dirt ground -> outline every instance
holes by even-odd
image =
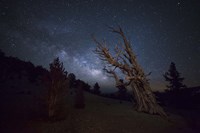
[[[87,93],[85,93],[86,106],[85,109],[76,109],[72,108],[70,104],[66,102],[68,107],[64,111],[66,115],[65,119],[55,122],[50,122],[42,118],[42,111],[44,114],[44,103],[40,102],[45,98],[38,97],[34,94],[18,93],[8,93],[1,96],[1,111],[0,115],[1,119],[0,124],[0,132],[3,133],[109,133],[113,132],[118,133],[162,133],[197,133],[199,129],[198,130],[198,125],[195,125],[188,123],[195,119],[191,119],[189,113],[187,118],[183,118],[183,114],[170,114],[170,122],[158,116],[135,112],[130,102],[123,102],[121,105],[118,100],[114,100],[97,96]],[[197,120],[196,124],[199,124]]]

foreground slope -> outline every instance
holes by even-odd
[[[170,114],[171,121],[169,122],[163,119],[158,116],[139,113],[133,110],[132,104],[128,102],[124,102],[120,104],[119,100],[115,100],[98,96],[85,92],[85,101],[86,107],[83,109],[73,109],[73,95],[67,96],[66,103],[66,108],[63,113],[66,114],[66,119],[58,121],[53,123],[48,121],[44,119],[45,109],[45,100],[47,91],[44,87],[39,84],[29,82],[25,76],[20,79],[16,79],[4,82],[1,86],[0,93],[0,132],[3,133],[109,133],[113,132],[118,133],[161,133],[159,132],[166,133],[170,132],[173,133],[187,133],[196,132],[199,130],[195,130],[189,125],[188,125],[187,121],[180,116],[180,114],[175,114],[177,115]]]
[[[42,121],[44,120],[38,121],[32,121],[30,125],[30,129],[37,132],[44,133],[63,133],[67,132],[80,133],[109,133],[113,132],[118,133],[161,133],[159,132],[166,133],[170,132],[173,133],[182,133],[195,132],[193,129],[189,128],[184,120],[179,116],[174,115],[170,115],[171,119],[171,123],[157,116],[150,115],[133,111],[133,108],[130,103],[126,102],[120,104],[118,100],[115,100],[104,98],[87,93],[85,93],[86,105],[85,109],[69,109],[65,111],[68,113],[66,120],[60,121],[54,123],[48,122]]]
[[[159,132],[166,133],[170,132],[173,133],[187,133],[196,132],[199,130],[194,130],[193,127],[189,126],[185,119],[184,119],[178,114],[174,115],[170,114],[171,121],[169,122],[163,119],[158,116],[139,113],[133,110],[133,106],[128,102],[123,102],[122,104],[117,100],[115,100],[98,96],[85,92],[85,101],[86,107],[83,109],[73,109],[73,95],[69,95],[66,100],[66,108],[63,113],[66,114],[66,119],[58,121],[53,123],[48,121],[44,119],[45,109],[45,95],[47,92],[42,86],[34,83],[31,83],[24,78],[18,80],[8,81],[0,91],[0,104],[1,108],[0,113],[0,132],[3,133],[71,133],[109,133],[113,132],[118,133],[161,133]]]

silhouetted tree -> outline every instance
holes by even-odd
[[[76,82],[75,84],[76,78],[76,76],[72,73],[71,72],[68,76],[69,82],[69,87],[71,88],[75,87],[75,86]]]
[[[83,80],[83,89],[86,91],[91,92],[91,88],[90,90],[91,86],[87,83],[86,84]]]
[[[126,86],[129,84],[125,83],[124,83],[123,79],[119,79],[119,78],[114,70],[108,70],[105,66],[103,70],[109,74],[109,76],[114,78],[116,83],[115,87],[118,88],[117,96],[119,100],[120,98],[120,103],[122,103],[122,100],[125,99],[126,99],[127,90]]]
[[[78,80],[76,81],[75,96],[75,108],[81,109],[85,107],[85,103],[84,94],[83,92],[84,82],[80,80]]]
[[[35,69],[36,75],[37,73],[37,78],[38,78],[42,79],[40,78],[49,72],[44,68],[41,66],[36,66]]]
[[[136,110],[142,112],[144,112],[152,114],[158,114],[165,117],[167,115],[166,114],[162,107],[158,104],[150,86],[150,84],[147,78],[148,74],[147,76],[136,60],[136,56],[132,49],[130,42],[131,41],[128,41],[124,33],[120,27],[117,29],[111,28],[111,30],[121,36],[123,41],[124,46],[123,46],[122,50],[117,47],[115,48],[116,56],[114,57],[106,46],[106,42],[104,41],[101,42],[97,41],[95,37],[93,38],[97,46],[95,53],[99,55],[99,58],[108,64],[108,66],[113,66],[114,70],[113,71],[117,68],[119,68],[125,76],[125,79],[129,81],[126,85],[130,85],[133,91],[134,97],[137,105],[136,106]],[[122,44],[122,42],[119,43]]]
[[[0,58],[5,57],[5,53],[0,49]]]
[[[122,100],[126,99],[127,92],[127,88],[122,84],[124,84],[123,79],[121,79],[118,81],[121,83],[117,86],[116,86],[118,89],[118,96],[120,100],[120,103],[122,103]]]
[[[180,73],[177,71],[175,63],[171,62],[170,67],[168,71],[169,72],[167,72],[163,75],[165,79],[165,80],[169,82],[169,85],[167,85],[167,89],[168,87],[170,91],[177,91],[181,89],[181,88],[185,88],[186,86],[182,83],[184,79],[185,78],[180,77]]]
[[[98,83],[96,82],[93,88],[93,93],[98,95],[102,92],[100,92],[100,87]]]
[[[6,72],[8,68],[7,69],[7,64],[5,56],[5,54],[0,48],[0,63],[1,61],[0,66],[0,83],[3,82],[5,81],[3,80],[5,80],[7,76]]]
[[[58,57],[50,64],[50,71],[49,75],[46,79],[45,82],[48,88],[48,115],[51,120],[54,120],[58,118],[60,113],[61,112],[62,112],[64,105],[64,100],[66,92],[66,88],[68,88],[68,80],[65,75],[64,70],[63,63],[60,62]]]

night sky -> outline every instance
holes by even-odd
[[[132,43],[133,48],[139,63],[143,68],[146,73],[152,72],[150,77],[153,90],[164,90],[166,83],[162,75],[168,70],[171,61],[175,62],[178,70],[185,79],[184,83],[188,86],[195,86],[200,85],[200,0],[0,0],[0,48],[9,56],[14,56],[26,61],[30,61],[37,65],[42,65],[47,68],[55,57],[59,57],[68,72],[75,73],[76,77],[85,81],[92,85],[96,82],[99,82],[101,88],[114,88],[114,84],[113,80],[106,76],[102,69],[104,65],[93,52],[96,46],[91,37],[92,33],[100,40],[105,39],[108,43],[108,47],[113,48],[120,38],[113,33],[109,32],[108,26],[121,26]]]

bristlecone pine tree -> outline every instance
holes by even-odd
[[[120,27],[116,29],[115,28],[111,28],[112,32],[116,33],[121,36],[121,37],[123,41],[123,50],[121,50],[117,47],[115,48],[116,56],[112,56],[109,50],[106,46],[106,42],[105,41],[101,42],[97,41],[97,40],[94,36],[93,39],[97,45],[96,50],[94,51],[98,56],[99,54],[99,58],[107,63],[107,65],[115,67],[112,71],[113,71],[117,68],[119,68],[125,76],[125,79],[128,80],[127,86],[129,84],[132,89],[133,93],[136,103],[136,110],[140,112],[145,112],[151,114],[157,114],[161,116],[166,117],[167,116],[165,112],[162,107],[158,104],[149,84],[147,77],[149,75],[145,75],[144,71],[143,70],[139,65],[136,60],[136,56],[133,51],[131,46],[130,41],[128,41],[124,33]]]
[[[177,71],[175,63],[171,62],[170,67],[168,71],[169,72],[167,72],[163,75],[165,79],[165,80],[169,82],[169,85],[167,85],[167,89],[168,87],[170,91],[174,91],[175,92],[181,89],[181,88],[185,88],[186,86],[182,83],[184,79],[185,78],[180,77],[180,73]]]
[[[50,65],[50,72],[48,77],[45,81],[48,88],[48,116],[50,120],[54,120],[58,118],[63,116],[59,116],[63,110],[64,106],[64,98],[66,94],[67,89],[69,84],[64,70],[63,65],[59,60],[59,58],[56,58]]]

